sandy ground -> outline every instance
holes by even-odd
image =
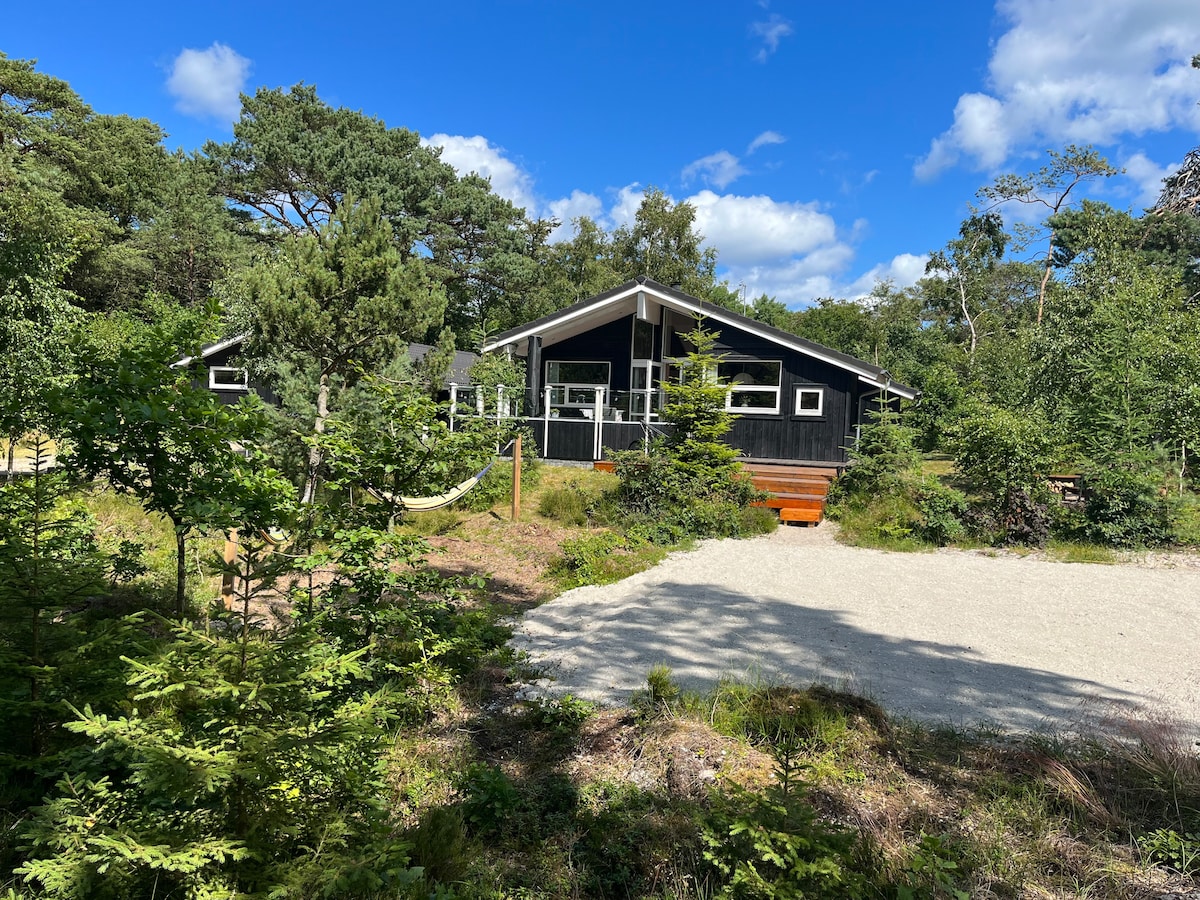
[[[782,528],[772,535],[747,541],[713,541],[612,586],[578,588],[524,615],[513,641],[548,676],[530,689],[566,693],[607,704],[624,704],[654,664],[666,664],[683,685],[702,689],[723,675],[804,685],[819,682],[865,694],[895,713],[956,726],[995,725],[1014,731],[1090,731],[1126,717],[1172,717],[1193,737],[1200,736],[1200,567],[1156,559],[1153,565],[1072,564],[961,551],[905,554],[850,548],[834,542],[829,524],[816,528]]]

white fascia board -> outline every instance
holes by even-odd
[[[902,388],[894,382],[881,382],[874,378],[865,377],[860,375],[860,381],[867,384],[880,391],[885,391],[907,400],[915,400],[918,392]]]
[[[548,327],[554,329],[587,316],[593,315],[611,305],[622,301],[635,294],[638,289],[643,289],[641,285],[628,292],[615,295],[595,305],[586,305],[550,323]],[[538,327],[530,327],[513,335],[503,342],[495,342],[485,345],[480,349],[482,353],[492,352],[511,345],[515,346],[540,332]]]
[[[722,315],[719,307],[705,310],[693,304],[659,294],[651,290],[647,291],[661,299],[662,304],[678,309],[688,311],[695,315],[713,319],[753,335],[771,343],[777,344],[845,370],[853,372],[871,383],[876,383],[876,376],[869,371],[849,364],[844,360],[838,359],[819,352],[808,346],[785,340],[756,328],[744,321],[734,320]]]
[[[171,364],[171,368],[177,368],[184,367],[191,364],[197,358],[203,359],[244,341],[249,336],[247,332],[234,336],[203,349],[201,353],[197,356],[190,356],[177,361]]]
[[[641,291],[652,297],[663,306],[702,317],[710,318],[774,344],[783,346],[841,369],[854,373],[869,384],[882,387],[876,374],[798,343],[785,340],[756,328],[744,321],[735,320],[722,315],[719,306],[706,310],[695,304],[661,293],[648,285],[635,284],[626,291],[609,298],[597,305],[583,307],[549,324],[548,328],[553,329],[628,299]],[[531,327],[518,332],[503,343],[495,342],[483,347],[482,352],[491,352],[504,346],[515,345],[538,333],[539,328]],[[893,390],[899,396],[909,399],[915,399],[915,393]]]

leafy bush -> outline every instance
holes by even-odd
[[[1168,867],[1186,876],[1200,874],[1200,833],[1180,833],[1171,829],[1157,829],[1137,839],[1138,848],[1144,857],[1152,863]]]
[[[604,562],[610,554],[625,547],[627,542],[620,535],[605,531],[590,534],[577,538],[563,540],[561,545],[562,559],[556,564],[555,569],[575,586],[587,584],[602,583],[605,577]]]
[[[1163,472],[1150,460],[1131,457],[1106,465],[1090,467],[1085,473],[1082,483],[1085,503],[1086,535],[1091,539],[1114,546],[1131,547],[1157,545],[1169,542],[1174,532],[1171,508],[1164,485]]]
[[[926,479],[916,491],[916,505],[920,517],[915,531],[922,539],[936,545],[943,546],[961,539],[965,534],[964,519],[967,513],[966,497],[959,491],[943,485],[934,479]]]
[[[1049,534],[1051,495],[1045,480],[1054,467],[1056,444],[1050,426],[1036,411],[1015,412],[982,404],[973,414],[961,420],[951,433],[948,442],[959,473],[977,492],[984,515],[981,521],[991,523],[997,531],[996,538],[1003,543],[1043,545]]]

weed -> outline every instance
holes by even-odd
[[[1051,540],[1047,546],[1047,557],[1054,560],[1067,563],[1082,563],[1113,564],[1120,561],[1118,554],[1110,547],[1096,544],[1064,540]]]
[[[1158,829],[1137,839],[1138,848],[1143,857],[1151,863],[1167,867],[1183,875],[1191,875],[1200,874],[1200,833],[1189,833],[1181,834],[1172,829]]]
[[[592,500],[591,496],[580,488],[576,482],[563,487],[548,488],[540,497],[538,503],[538,513],[544,517],[553,519],[570,526],[582,526],[588,524],[588,508]]]

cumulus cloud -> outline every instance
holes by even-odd
[[[1182,164],[1181,160],[1164,166],[1157,165],[1143,153],[1138,152],[1126,159],[1123,166],[1126,174],[1135,184],[1137,192],[1134,203],[1144,209],[1153,206],[1161,194],[1164,180],[1178,171]]]
[[[782,257],[813,253],[819,249],[836,244],[836,226],[832,217],[820,211],[816,203],[805,204],[777,201],[765,195],[743,196],[728,194],[719,195],[709,190],[704,190],[686,199],[696,208],[696,225],[710,246],[718,248],[722,263],[732,266],[754,265]]]
[[[685,166],[681,173],[684,184],[689,184],[698,179],[721,190],[747,172],[737,157],[725,150],[722,150],[701,158]]]
[[[1137,4],[1123,0],[1000,0],[997,9],[1010,27],[996,43],[989,63],[986,91],[963,94],[957,102],[951,127],[932,141],[929,152],[916,163],[913,173],[925,180],[961,162],[982,169],[996,169],[1014,153],[1036,142],[1109,144],[1124,136],[1185,127],[1200,131],[1200,111],[1195,103],[1198,81],[1189,61],[1200,41],[1200,22],[1193,0],[1146,0]]]
[[[422,139],[422,143],[441,148],[441,158],[462,175],[475,173],[488,178],[495,193],[533,214],[536,206],[531,177],[526,171],[504,155],[503,149],[495,146],[482,136],[464,136],[439,133]]]
[[[645,194],[639,183],[634,182],[619,189],[616,193],[615,199],[608,213],[606,225],[611,228],[632,225]]]
[[[546,204],[546,213],[561,223],[551,233],[549,237],[550,243],[570,239],[576,231],[571,224],[576,218],[587,217],[597,221],[603,213],[603,203],[596,195],[578,190],[573,190],[570,196],[551,201]]]
[[[762,41],[762,46],[755,55],[755,59],[760,62],[765,63],[771,55],[775,53],[782,39],[793,34],[794,30],[791,22],[776,14],[771,14],[766,21],[756,21],[750,24],[750,34]]]
[[[206,50],[184,49],[174,60],[166,86],[169,93],[176,98],[176,107],[185,115],[231,121],[239,117],[241,108],[240,97],[250,72],[251,62],[228,46],[220,43],[215,43]]]
[[[769,130],[761,133],[747,146],[746,155],[752,154],[757,150],[764,146],[776,144],[781,144],[786,142],[786,138],[780,134],[774,131]]]

